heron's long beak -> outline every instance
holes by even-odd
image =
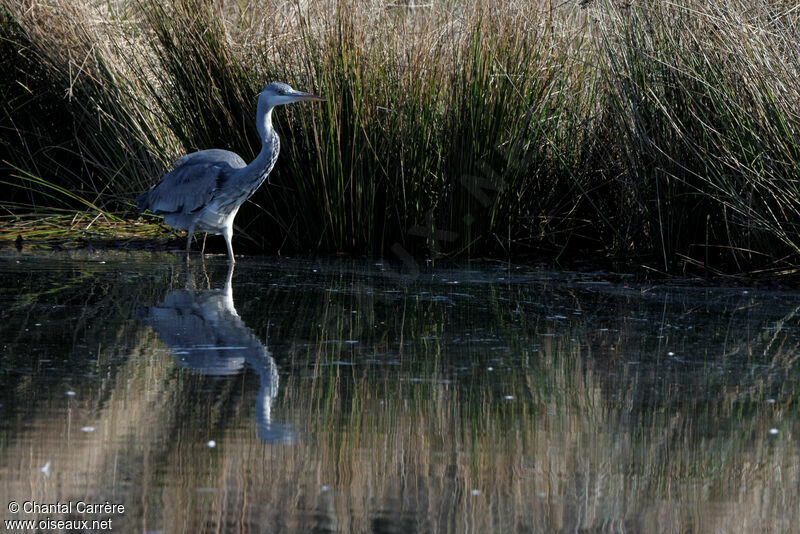
[[[290,96],[297,101],[324,101],[325,99],[324,97],[309,93],[302,92],[298,91],[293,91]]]

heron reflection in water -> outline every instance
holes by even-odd
[[[256,424],[259,437],[266,441],[290,441],[294,433],[285,425],[273,423],[271,419],[271,405],[278,392],[279,378],[277,366],[267,346],[244,323],[235,309],[232,290],[233,264],[229,264],[225,286],[220,290],[175,290],[168,293],[161,304],[152,306],[140,313],[140,320],[155,331],[162,342],[172,350],[174,359],[179,366],[204,375],[215,376],[229,376],[242,373],[246,364],[259,376],[260,386],[256,403]]]

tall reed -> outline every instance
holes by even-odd
[[[620,135],[619,151],[622,171],[636,205],[637,241],[650,239],[656,245],[665,270],[674,269],[683,256],[695,256],[702,260],[729,261],[738,266],[752,264],[759,253],[777,257],[798,252],[797,224],[798,220],[797,174],[800,152],[800,123],[797,111],[800,100],[800,51],[796,9],[786,2],[754,10],[751,4],[734,0],[714,3],[656,4],[643,8],[617,8],[609,2],[601,22],[602,48],[614,131]]]
[[[118,211],[169,168],[170,161],[189,151],[214,147],[231,149],[250,159],[259,147],[253,120],[257,91],[274,78],[327,96],[321,105],[288,107],[275,113],[283,150],[270,185],[261,189],[237,218],[243,240],[265,251],[347,252],[380,256],[401,248],[418,256],[443,254],[574,257],[590,253],[647,262],[674,273],[693,265],[725,270],[784,267],[798,261],[797,217],[798,120],[798,13],[788,1],[757,7],[739,0],[669,4],[621,4],[605,1],[559,4],[512,1],[466,5],[438,2],[415,7],[354,0],[285,5],[201,0],[140,1],[97,4],[60,0],[49,3],[11,1],[2,8],[2,61],[12,73],[3,83],[1,162],[7,170],[4,207],[47,203]]]

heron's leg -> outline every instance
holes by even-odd
[[[207,236],[209,234],[205,233],[204,232],[204,237],[202,243],[201,252],[201,256],[204,256],[204,252]]]
[[[186,258],[188,261],[190,252],[191,241],[194,231],[194,225],[191,225],[188,230],[187,240],[186,245]]]
[[[235,263],[235,261],[232,244],[232,226],[226,226],[223,230],[223,235],[226,242],[228,253],[230,263]]]

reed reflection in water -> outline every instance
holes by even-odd
[[[382,267],[355,262],[241,261],[233,274],[224,264],[192,265],[188,272],[181,263],[52,261],[26,257],[0,263],[3,284],[0,334],[3,350],[0,499],[51,502],[80,499],[125,503],[127,512],[114,525],[123,531],[216,532],[792,532],[800,522],[799,388],[800,302],[793,293],[609,282],[592,275],[514,271],[490,266],[466,270],[431,269],[415,279],[389,276]],[[191,280],[207,280],[202,291]],[[50,461],[49,476],[39,470]]]

